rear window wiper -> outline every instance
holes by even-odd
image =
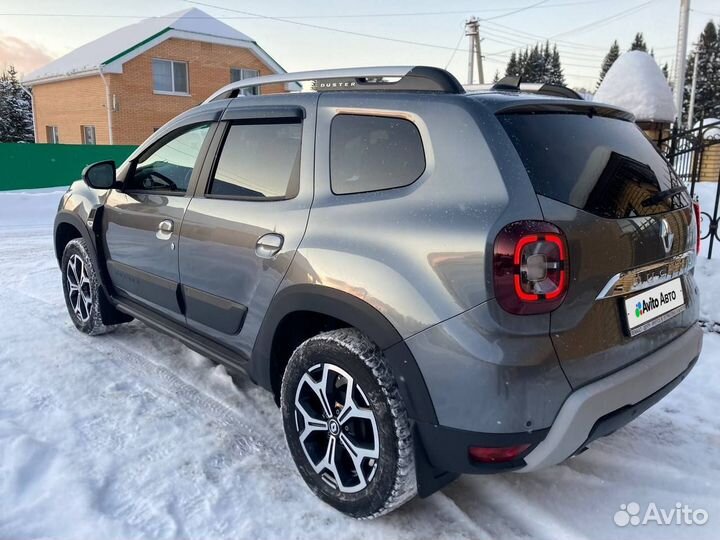
[[[676,187],[661,191],[649,197],[642,202],[642,206],[645,207],[651,206],[657,204],[682,192],[686,190],[684,186],[678,186]]]

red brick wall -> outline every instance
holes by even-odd
[[[216,90],[230,82],[230,68],[258,69],[262,75],[274,73],[248,49],[208,43],[171,38],[124,64],[122,74],[110,75],[111,92],[115,94],[119,110],[113,114],[113,132],[115,144],[140,144],[157,128],[182,112],[201,103]],[[190,96],[158,95],[153,92],[152,73],[152,58],[183,61],[188,62],[188,72]],[[262,92],[283,91],[282,85],[277,88],[265,87]]]
[[[38,142],[47,143],[46,126],[57,126],[59,131],[59,142],[65,144],[82,144],[81,125],[93,125],[96,129],[97,144],[108,144],[107,115],[105,105],[106,101],[105,86],[98,75],[51,83],[36,85],[32,89],[35,111]]]
[[[154,130],[184,111],[199,104],[216,90],[230,82],[230,68],[258,69],[263,76],[273,71],[248,49],[181,39],[171,38],[123,64],[123,74],[105,74],[111,96],[115,97],[116,110],[112,112],[113,144],[138,145],[152,134]],[[109,144],[105,103],[105,88],[99,75],[33,86],[37,129],[40,142],[46,142],[46,125],[58,125],[61,143],[81,143],[81,125],[95,125],[98,144]],[[157,94],[153,92],[152,63],[153,58],[188,62],[189,96]],[[274,85],[261,88],[263,93],[283,92],[283,85]]]

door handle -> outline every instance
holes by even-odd
[[[156,235],[157,238],[161,240],[166,240],[170,239],[172,234],[174,223],[170,220],[164,220],[159,223]]]
[[[262,236],[257,240],[256,247],[256,254],[258,257],[268,259],[274,257],[279,252],[282,247],[284,242],[284,238],[281,234],[275,233],[269,233]]]

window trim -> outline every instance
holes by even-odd
[[[84,124],[80,126],[81,128],[81,132],[82,144],[92,146],[97,145],[96,126],[94,125],[84,125]],[[91,143],[87,142],[86,135],[86,129],[91,127],[93,135],[93,142]]]
[[[166,134],[151,144],[133,159],[130,161],[128,170],[124,177],[122,185],[118,191],[128,194],[139,194],[156,195],[180,197],[192,197],[195,191],[204,163],[208,156],[209,146],[214,138],[217,127],[217,122],[209,121],[200,121],[181,126]],[[187,189],[183,192],[164,190],[126,189],[126,183],[130,181],[134,175],[137,165],[141,160],[150,155],[171,140],[180,136],[184,133],[203,125],[208,125],[208,131],[198,154],[195,165],[191,174]]]
[[[191,96],[190,90],[189,69],[189,62],[180,60],[174,60],[163,58],[152,57],[151,62],[152,82],[153,94],[158,95],[167,95],[187,97]],[[169,62],[171,65],[171,81],[173,90],[169,91],[165,90],[159,90],[155,88],[155,81],[154,72],[152,70],[155,61],[162,62]],[[175,64],[181,64],[185,65],[187,87],[187,91],[179,91],[175,90]]]
[[[240,77],[239,81],[244,80],[250,78],[258,77],[261,75],[261,71],[258,69],[238,67],[234,67],[230,66],[230,83],[235,82],[232,76],[234,71],[240,71]],[[261,94],[259,86],[258,86],[241,89],[245,95],[259,95]],[[249,72],[250,71],[254,72],[254,75],[250,77],[245,76],[245,72]]]
[[[295,188],[291,196],[258,197],[248,196],[213,194],[210,192],[226,141],[232,127],[236,125],[259,125],[278,124],[285,125],[296,124],[300,125],[301,134],[300,145],[300,159],[302,164],[303,132],[303,118],[296,116],[289,116],[285,117],[259,118],[247,118],[227,121],[223,122],[222,131],[218,145],[214,155],[210,169],[205,181],[204,191],[202,195],[205,199],[227,200],[257,202],[272,202],[293,200],[298,197],[300,192],[301,174],[301,167],[298,175],[298,179]]]
[[[394,112],[376,111],[354,110],[340,110],[330,119],[328,131],[328,179],[330,190],[333,196],[340,197],[385,192],[393,190],[406,188],[413,185],[419,180],[425,176],[429,169],[428,162],[428,153],[421,127],[413,119],[405,114]],[[331,159],[332,149],[332,128],[333,122],[340,116],[360,116],[393,119],[406,121],[413,125],[418,135],[422,151],[423,159],[423,169],[416,178],[409,183],[397,186],[361,191],[356,191],[348,193],[337,193],[333,188]]]
[[[46,144],[60,144],[59,129],[58,125],[46,125]],[[48,130],[50,130],[52,134],[52,140],[49,140],[48,135]]]

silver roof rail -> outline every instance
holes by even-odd
[[[233,98],[239,95],[243,89],[272,84],[313,81],[313,90],[320,91],[373,90],[392,91],[415,91],[460,94],[464,93],[463,87],[451,73],[439,68],[420,66],[380,66],[323,70],[276,74],[245,79],[225,85],[205,100],[206,103],[219,99]]]

